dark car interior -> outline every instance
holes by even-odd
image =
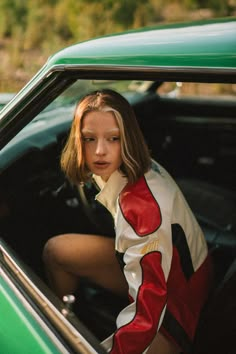
[[[213,97],[195,98],[183,98],[160,95],[153,88],[147,91],[138,93],[134,97],[127,96],[134,108],[140,125],[151,151],[153,157],[169,171],[178,183],[204,231],[215,264],[215,286],[212,296],[215,300],[208,303],[219,309],[218,298],[225,299],[224,285],[228,286],[226,275],[236,258],[236,104],[236,100],[219,100]],[[41,258],[43,247],[48,238],[64,232],[85,232],[92,227],[98,229],[102,226],[105,234],[112,228],[112,221],[107,212],[93,201],[94,189],[87,185],[83,191],[71,187],[64,177],[60,169],[60,154],[70,127],[73,110],[70,108],[70,119],[65,118],[64,114],[48,121],[47,124],[40,124],[40,120],[32,121],[30,129],[20,136],[0,157],[0,231],[4,239],[19,256],[42,279],[46,281],[45,274]],[[110,334],[115,329],[115,319],[119,311],[126,304],[127,299],[111,296],[108,291],[99,288],[85,279],[81,284],[79,299],[74,308],[75,314],[78,310],[80,320],[101,340]],[[196,354],[203,354],[201,342],[206,340],[206,325],[204,331],[200,330],[197,337]],[[203,323],[208,323],[207,329],[213,319],[209,305],[203,315]],[[232,280],[235,295],[235,264],[234,271],[228,278]],[[235,330],[235,320],[231,323]],[[235,300],[231,298],[232,306]],[[219,291],[221,295],[217,297]]]

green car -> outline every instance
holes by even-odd
[[[78,299],[73,303],[70,293],[63,303],[48,287],[42,261],[43,244],[53,235],[84,230],[92,223],[103,233],[109,232],[113,224],[107,213],[94,202],[94,189],[89,185],[77,191],[70,187],[60,169],[59,158],[71,124],[76,103],[84,94],[96,89],[111,88],[125,96],[134,108],[138,121],[154,157],[174,176],[202,227],[215,264],[216,278],[214,291],[202,319],[193,349],[194,354],[215,353],[236,353],[233,335],[236,331],[235,292],[236,282],[236,99],[236,17],[202,22],[196,22],[147,28],[95,39],[66,48],[52,56],[42,68],[22,90],[0,110],[0,242],[0,352],[5,354],[70,353],[106,353],[99,342],[115,330],[115,319],[127,300],[113,295],[84,279],[80,286]]]

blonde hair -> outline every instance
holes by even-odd
[[[81,132],[82,122],[87,113],[92,111],[107,112],[113,112],[120,130],[121,154],[122,163],[120,169],[127,178],[130,183],[134,183],[145,173],[150,169],[151,163],[150,155],[148,149],[132,108],[126,99],[115,91],[109,90],[102,90],[90,93],[80,100],[76,107],[74,117],[69,135],[61,156],[61,167],[70,182],[75,185],[79,183],[88,181],[90,177],[90,172],[85,163],[82,137]]]

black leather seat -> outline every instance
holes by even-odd
[[[196,336],[193,354],[236,354],[236,258],[235,258],[220,285],[210,298],[208,303],[203,312],[199,325]]]

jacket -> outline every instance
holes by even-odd
[[[128,184],[126,178],[116,170],[105,184],[99,176],[94,176],[95,181],[101,190],[95,198],[110,211],[114,219],[116,235],[115,244],[117,256],[122,267],[129,287],[130,304],[120,312],[117,318],[117,331],[102,343],[109,353],[115,354],[128,353],[138,354],[146,352],[155,337],[157,332],[160,331],[171,340],[186,354],[190,351],[199,317],[203,305],[207,298],[209,290],[211,273],[211,265],[208,255],[207,245],[201,229],[178,186],[164,168],[158,164],[153,162],[152,168],[134,184]]]

